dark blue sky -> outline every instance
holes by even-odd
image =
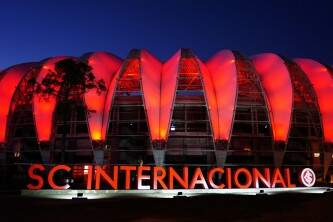
[[[146,0],[136,1],[122,0],[118,1],[86,0],[39,0],[0,0],[0,69],[18,63],[30,61],[37,61],[50,56],[59,55],[73,55],[77,56],[90,51],[103,50],[111,52],[121,57],[125,57],[131,48],[146,48],[163,60],[169,58],[179,47],[188,47],[193,49],[200,58],[206,59],[220,49],[233,49],[238,50],[248,55],[271,51],[291,57],[309,57],[333,65],[333,2],[320,0],[312,1],[281,0],[253,1],[248,0],[238,1],[181,0],[175,1],[168,0],[158,1]]]

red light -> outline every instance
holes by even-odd
[[[287,68],[282,59],[278,56],[272,53],[264,53],[266,54],[255,55],[252,59],[254,65],[258,73],[266,95],[266,102],[269,108],[269,113],[272,126],[274,141],[282,141],[286,142],[288,138],[292,108],[292,86],[290,76]]]
[[[207,66],[210,72],[214,85],[214,90],[216,94],[217,108],[217,115],[211,115],[213,128],[217,131],[215,134],[215,139],[222,140],[229,140],[231,132],[232,124],[236,102],[237,82],[237,72],[235,62],[235,58],[231,50],[222,50],[209,59],[207,63]],[[214,110],[213,96],[208,96],[208,100],[210,104],[210,108]],[[208,92],[208,88],[205,90]]]
[[[14,66],[4,71],[3,76],[0,81],[0,136],[0,143],[1,143],[5,142],[6,136],[8,116],[11,105],[12,100],[17,89],[19,84],[27,72],[33,67],[33,63],[28,63],[26,64],[25,64]]]
[[[48,100],[42,99],[40,95],[34,93],[33,100],[33,110],[36,128],[38,140],[41,141],[49,141],[51,136],[52,128],[53,124],[52,119],[53,121],[53,115],[56,105],[56,98],[53,96],[49,96]],[[68,57],[55,57],[45,61],[42,67],[43,67],[39,72],[37,78],[37,82],[41,82],[50,71],[54,71],[55,63]]]
[[[85,95],[85,102],[89,110],[95,111],[88,114],[88,123],[90,131],[90,135],[92,140],[105,140],[108,121],[109,117],[109,113],[111,109],[111,101],[107,101],[112,99],[106,94],[113,93],[115,89],[111,81],[116,77],[117,72],[121,65],[121,60],[115,56],[111,54],[103,52],[97,52],[89,55],[88,62],[91,67],[96,79],[103,79],[108,89],[106,92],[97,93],[96,90],[92,90],[88,91]]]
[[[157,58],[152,55],[146,50],[141,50],[141,74],[143,94],[144,102],[147,114],[148,124],[150,130],[151,140],[159,140],[165,138],[161,134],[162,130],[160,128],[160,115],[161,109],[160,111],[161,91],[161,80],[162,64]]]
[[[295,59],[294,61],[298,64],[305,73],[313,86],[317,97],[317,101],[320,109],[322,123],[324,138],[325,142],[333,143],[333,105],[332,101],[333,95],[333,80],[327,68],[326,68],[321,64],[313,60],[309,59]]]
[[[161,85],[160,116],[160,139],[166,140],[169,130],[169,125],[171,121],[172,110],[176,89],[176,85],[178,73],[178,69],[181,55],[181,49],[163,64],[161,81]]]

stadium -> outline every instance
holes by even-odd
[[[34,163],[53,164],[63,163],[80,167],[86,164],[110,164],[173,166],[196,166],[209,167],[213,166],[288,167],[311,167],[316,173],[317,181],[326,185],[333,182],[332,162],[333,154],[333,73],[332,68],[311,59],[289,59],[275,53],[266,53],[247,57],[236,51],[224,50],[218,52],[206,61],[201,60],[189,49],[181,49],[165,61],[161,61],[146,50],[133,49],[124,60],[107,52],[95,52],[86,54],[79,58],[63,56],[48,58],[39,62],[26,63],[12,66],[2,71],[0,77],[0,153],[1,169],[7,179],[22,174],[18,167]],[[84,94],[76,108],[67,110],[68,120],[64,121],[62,113],[57,108],[60,102],[54,95],[46,100],[41,99],[39,94],[32,92],[29,86],[29,79],[34,78],[41,83],[49,72],[54,72],[56,63],[67,58],[84,61],[90,66],[95,77],[105,81],[108,90],[101,92],[92,89]]]

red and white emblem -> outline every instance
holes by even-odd
[[[304,185],[304,186],[308,187],[312,187],[315,184],[316,178],[315,174],[313,170],[309,168],[306,168],[302,170],[300,177],[301,180]]]

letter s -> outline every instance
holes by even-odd
[[[44,181],[42,177],[38,175],[37,175],[33,172],[36,170],[44,171],[45,169],[45,167],[41,164],[32,164],[29,169],[28,172],[28,174],[29,178],[30,178],[37,181],[38,183],[35,185],[31,184],[31,183],[27,185],[27,188],[31,190],[37,190],[42,188],[44,184]]]

